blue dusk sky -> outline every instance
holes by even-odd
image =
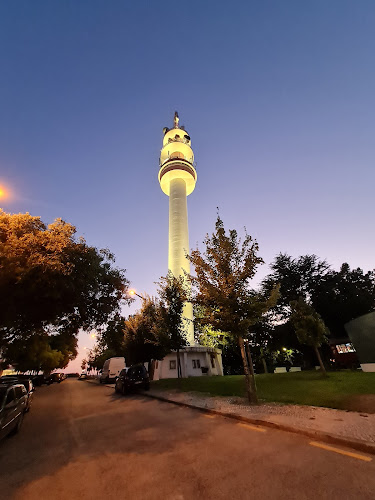
[[[98,0],[19,0],[0,3],[0,182],[12,195],[0,203],[7,212],[30,212],[49,224],[58,216],[74,224],[90,245],[109,248],[116,256],[116,265],[127,269],[127,277],[139,293],[155,294],[157,280],[167,272],[168,231],[168,198],[162,193],[157,178],[163,126],[171,126],[175,109],[191,137],[197,163],[198,181],[195,191],[188,198],[190,246],[201,245],[205,234],[213,231],[218,206],[226,228],[246,229],[259,242],[260,252],[266,263],[259,271],[254,284],[267,274],[267,266],[280,251],[296,256],[313,252],[337,268],[344,262],[367,271],[374,268],[375,106],[375,4],[374,0],[197,1],[181,2]],[[80,340],[80,356],[73,366],[78,369],[84,346],[92,346],[92,338],[82,333]],[[125,313],[133,312],[140,304],[135,302]]]

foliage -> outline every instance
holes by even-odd
[[[280,283],[280,299],[274,310],[283,321],[288,321],[291,311],[289,303],[302,297],[306,302],[311,304],[320,315],[334,337],[347,337],[343,324],[375,309],[375,271],[365,273],[359,268],[351,270],[348,264],[344,263],[338,271],[333,270],[326,261],[320,259],[314,255],[304,255],[295,259],[286,254],[279,254],[271,266],[272,271],[264,280],[261,287],[266,294],[275,284]]]
[[[118,313],[116,313],[114,317],[98,332],[98,343],[102,350],[107,350],[114,353],[113,356],[124,356],[125,344],[124,346],[125,324],[125,318]]]
[[[125,277],[125,271],[113,267],[114,257],[108,250],[101,250],[88,246],[84,240],[75,238],[76,228],[70,224],[58,218],[47,227],[40,219],[29,214],[8,214],[0,209],[0,325],[0,349],[6,362],[25,362],[17,358],[15,346],[19,343],[42,344],[40,340],[45,336],[62,335],[67,346],[71,346],[79,329],[99,328],[110,321],[118,311],[128,283]],[[56,354],[54,363],[59,367],[71,354],[64,355],[62,360]],[[55,339],[50,346],[51,351],[65,352],[53,347]],[[45,356],[54,357],[47,349]],[[71,353],[75,353],[74,349],[67,349]]]
[[[169,339],[169,346],[171,350],[176,350],[185,347],[187,342],[186,339],[185,325],[183,319],[183,310],[185,302],[190,299],[189,293],[184,276],[175,276],[169,271],[166,277],[160,279],[158,291],[160,301],[157,310],[158,314],[157,321],[159,331],[167,332]]]
[[[97,344],[94,348],[90,350],[88,355],[87,362],[87,366],[94,369],[99,370],[103,368],[104,362],[108,359],[116,356],[117,354],[116,352],[101,345]]]
[[[224,346],[228,345],[229,341],[229,334],[220,330],[216,330],[211,327],[211,325],[204,325],[202,328],[201,333],[199,337],[199,344],[203,346],[214,348],[223,349]]]
[[[311,305],[307,304],[301,296],[297,301],[291,301],[292,315],[291,313],[290,321],[294,328],[298,339],[300,343],[312,346],[314,349],[321,369],[324,375],[326,371],[319,352],[318,348],[323,343],[327,342],[327,336],[330,333],[320,316]]]
[[[276,303],[278,295],[277,287],[273,288],[268,297],[255,292],[250,287],[250,281],[254,277],[258,265],[263,263],[262,258],[258,256],[258,244],[246,233],[243,242],[239,237],[236,230],[230,230],[226,233],[223,222],[218,215],[215,226],[215,231],[210,238],[208,234],[204,240],[205,250],[203,254],[197,249],[192,252],[189,258],[195,269],[196,276],[189,276],[195,289],[195,301],[206,313],[200,322],[210,325],[215,329],[227,332],[240,346],[250,402],[256,402],[255,386],[250,374],[244,346],[243,338],[250,333],[250,328],[259,321],[264,313]]]
[[[169,351],[169,338],[164,329],[158,327],[159,313],[159,304],[155,299],[148,297],[144,297],[141,310],[134,315],[129,317],[125,324],[125,338],[124,343],[125,357],[128,364],[132,364],[148,362],[152,360],[162,360]]]
[[[168,334],[168,344],[170,350],[175,350],[177,354],[178,375],[179,379],[182,375],[181,370],[179,351],[187,345],[186,332],[186,320],[183,316],[184,305],[190,298],[185,276],[175,276],[169,271],[166,277],[162,277],[158,284],[159,302],[157,310],[157,319],[156,324],[157,334],[160,338],[163,334]]]
[[[315,347],[319,347],[323,343],[328,341],[326,335],[330,334],[328,330],[320,316],[311,305],[307,304],[302,297],[297,301],[292,301],[291,303],[292,313],[290,319],[293,326],[294,326],[297,337],[300,343]]]
[[[195,303],[194,312],[194,319],[195,339],[197,343],[203,346],[214,348],[222,349],[229,344],[230,337],[227,333],[220,330],[215,330],[212,326],[208,324],[204,324],[204,319],[206,314],[206,310],[202,307]]]
[[[289,255],[280,253],[270,267],[272,271],[263,281],[262,285],[264,292],[269,292],[276,284],[280,284],[280,298],[276,306],[276,311],[284,317],[288,317],[290,313],[290,301],[297,300],[301,297],[308,302],[314,294],[314,291],[325,278],[329,269],[329,264],[325,261],[320,260],[316,255],[305,255],[294,259]]]
[[[69,343],[65,339],[58,336],[54,337],[48,336],[43,331],[24,340],[18,339],[11,343],[6,351],[6,357],[7,363],[14,365],[20,371],[40,371],[49,372],[57,368],[64,369],[72,358],[73,360],[77,353],[77,343],[76,339],[69,339]]]
[[[271,355],[273,363],[276,365],[281,366],[292,366],[295,356],[299,354],[299,351],[298,351],[291,349],[286,348],[282,348],[281,350],[272,351]]]
[[[348,264],[344,262],[338,272],[331,270],[319,284],[312,295],[312,302],[317,312],[321,315],[330,331],[334,337],[345,337],[346,333],[344,328],[344,324],[357,317],[375,310],[375,271],[370,271],[365,273],[359,268],[351,270]]]
[[[262,258],[257,255],[258,245],[247,233],[243,242],[239,238],[236,230],[229,230],[229,235],[226,234],[223,222],[218,215],[215,227],[215,231],[210,238],[207,234],[204,243],[206,248],[203,254],[197,249],[191,252],[189,258],[195,268],[196,276],[189,276],[196,291],[195,299],[196,303],[205,309],[206,313],[201,323],[211,325],[215,329],[223,331],[235,337],[247,335],[251,326],[255,324],[269,308],[275,305],[278,295],[277,287],[273,288],[268,298],[261,294],[257,293],[250,288],[250,281],[254,277],[258,265],[263,263]]]

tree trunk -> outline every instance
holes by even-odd
[[[239,342],[245,375],[246,389],[250,405],[251,404],[257,404],[258,402],[255,385],[255,380],[251,375],[246,355],[243,337],[239,336]]]
[[[249,343],[250,342],[246,342],[245,344],[245,348],[247,353],[247,357],[250,373],[252,379],[253,385],[255,389],[255,394],[257,390],[256,386],[255,375],[252,359]]]
[[[263,349],[262,348],[260,349],[262,364],[263,362],[264,373],[268,374],[268,370],[264,355]]]
[[[180,357],[180,353],[178,348],[177,350],[177,370],[178,378],[182,378],[181,368]]]
[[[318,348],[315,344],[314,348],[316,355],[318,359],[319,363],[323,376],[327,376],[327,373],[321,358],[321,356]]]

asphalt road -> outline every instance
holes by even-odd
[[[69,500],[206,499],[375,499],[375,456],[370,462],[310,445],[309,438],[270,429],[254,428],[223,417],[210,417],[197,411],[146,398],[140,394],[128,397],[117,396],[111,388],[69,378],[62,383],[36,389],[33,409],[26,417],[20,434],[0,442],[0,498],[30,500]],[[354,452],[365,460],[370,456]]]

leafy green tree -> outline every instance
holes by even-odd
[[[68,363],[76,358],[77,354],[77,347],[78,341],[76,337],[70,334],[70,332],[63,332],[60,334],[50,335],[48,338],[49,345],[52,350],[56,350],[62,354],[62,358],[59,364],[52,369],[62,369],[66,367]]]
[[[114,356],[124,356],[125,347],[124,343],[125,327],[125,318],[117,312],[112,319],[98,332],[98,343],[102,348],[102,350],[107,350],[112,352]]]
[[[324,342],[328,342],[326,336],[330,333],[320,316],[311,305],[307,304],[301,296],[297,301],[291,301],[292,313],[290,319],[291,323],[294,327],[298,339],[301,344],[309,345],[313,347],[323,374],[326,375],[326,371],[320,355],[319,348]]]
[[[184,304],[190,299],[185,276],[180,276],[176,277],[169,271],[166,277],[161,278],[158,284],[159,303],[156,325],[159,337],[166,333],[168,336],[168,344],[170,350],[176,351],[177,359],[177,368],[178,378],[182,377],[180,355],[180,350],[184,348],[187,344],[186,335],[186,318],[184,321],[183,314]]]
[[[159,312],[159,305],[157,301],[149,296],[143,298],[141,310],[128,318],[125,322],[125,335],[124,340],[125,358],[129,364],[149,362],[149,370],[151,366],[151,360],[160,360],[164,358],[170,350],[169,345],[169,338],[163,328],[158,328]]]
[[[0,348],[3,356],[7,362],[12,344],[18,341],[25,342],[32,337],[43,332],[48,335],[62,334],[66,337],[75,337],[80,329],[99,329],[110,321],[119,310],[122,301],[130,301],[123,298],[129,282],[125,279],[125,271],[114,267],[114,256],[107,250],[101,250],[88,246],[84,240],[75,238],[76,228],[60,219],[47,226],[40,219],[29,214],[9,214],[0,210]]]
[[[301,256],[295,259],[288,255],[280,253],[270,266],[272,272],[262,281],[262,287],[265,293],[270,292],[276,284],[280,284],[280,297],[274,309],[279,314],[284,318],[288,318],[290,314],[290,302],[301,297],[305,300],[310,300],[318,286],[324,281],[330,268],[329,264],[325,261],[320,259],[315,255],[307,255]]]
[[[195,269],[196,276],[191,275],[190,278],[195,290],[195,302],[207,312],[203,321],[218,330],[228,333],[239,345],[241,353],[249,402],[253,404],[257,402],[255,382],[246,356],[244,340],[249,334],[252,326],[258,322],[269,308],[275,305],[278,295],[277,287],[272,289],[268,297],[258,293],[250,288],[250,281],[254,277],[257,267],[264,262],[258,255],[258,244],[247,234],[242,242],[235,229],[226,233],[223,222],[218,215],[215,227],[215,231],[210,238],[208,234],[204,240],[205,250],[203,254],[197,249],[191,252],[189,258]]]
[[[60,346],[61,350],[51,347],[51,338],[47,336],[43,331],[24,340],[18,339],[11,344],[6,351],[6,363],[11,364],[18,370],[22,372],[27,371],[33,371],[37,372],[42,371],[48,373],[57,368],[63,368],[69,363],[70,353],[66,350],[66,346]]]
[[[297,300],[301,297],[315,309],[320,315],[334,337],[347,337],[344,324],[352,319],[375,310],[375,271],[365,273],[359,268],[351,270],[347,263],[343,263],[339,271],[334,270],[323,260],[314,255],[305,255],[294,259],[286,254],[279,254],[271,266],[272,272],[263,280],[262,287],[264,292],[270,291],[276,283],[280,283],[280,299],[274,310],[280,320],[287,321],[291,313],[290,302]]]
[[[375,271],[370,271],[365,273],[361,268],[351,269],[347,263],[343,263],[339,271],[330,271],[326,276],[324,280],[320,282],[312,295],[312,303],[317,312],[320,314],[333,336],[337,338],[347,336],[346,332],[344,328],[344,324],[357,317],[369,313],[375,309]]]

